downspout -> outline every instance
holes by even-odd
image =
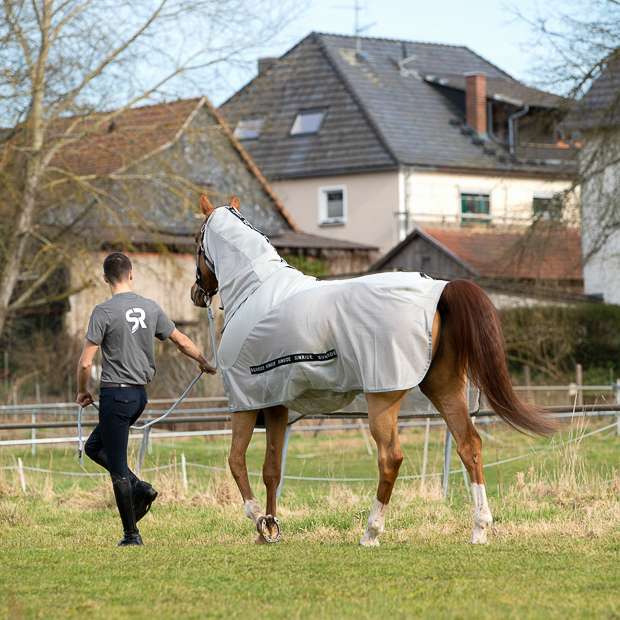
[[[509,131],[509,135],[510,153],[513,158],[515,157],[515,140],[514,121],[527,113],[530,109],[528,104],[524,104],[524,108],[518,112],[512,115],[508,119]]]
[[[407,172],[405,176],[405,184],[404,207],[404,238],[408,237],[409,231],[409,219],[410,211],[409,207],[410,199],[410,186],[409,182],[412,174],[413,174],[413,167],[409,167]]]

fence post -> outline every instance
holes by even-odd
[[[616,382],[613,386],[614,390],[614,404],[620,404],[620,378],[616,378]],[[620,413],[616,414],[617,426],[617,435],[620,436]]]
[[[526,393],[526,399],[529,405],[532,403],[532,394],[530,389],[531,385],[531,370],[528,365],[524,365],[523,369],[524,371],[524,383],[527,388]]]
[[[22,489],[23,493],[26,493],[25,477],[24,476],[23,466],[22,459],[18,457],[18,471],[20,476],[21,484]]]
[[[148,434],[147,443],[148,454],[151,455],[152,453],[152,439],[149,432]],[[147,423],[151,421],[152,417],[150,412],[148,413],[147,414]]]
[[[367,451],[369,456],[372,456],[373,452],[372,453],[372,448],[362,419],[359,419],[358,421],[361,432],[365,441]]]
[[[186,460],[185,454],[182,452],[181,456],[181,460],[182,476],[184,490],[187,492],[188,490],[188,481],[187,477]]]
[[[576,372],[577,394],[577,405],[581,407],[583,404],[583,390],[582,386],[583,382],[582,369],[582,364],[576,364]]]
[[[452,443],[452,436],[446,424],[446,434],[444,454],[443,481],[443,496],[445,500],[448,495],[448,488],[450,468],[451,453]]]
[[[140,448],[136,466],[136,476],[140,477],[142,467],[147,445],[148,444],[151,427],[147,427],[143,432],[143,437]]]
[[[4,390],[8,395],[8,389],[9,367],[9,352],[5,350],[4,353]]]
[[[33,427],[31,430],[31,437],[32,441],[31,448],[31,455],[35,456],[36,450],[35,440],[36,438],[36,432]],[[36,400],[37,404],[40,404],[40,383],[37,377],[36,386]],[[31,414],[31,420],[32,424],[36,424],[36,415],[34,409]]]
[[[421,482],[421,486],[424,487],[425,483],[426,468],[427,464],[428,448],[429,437],[430,423],[430,418],[426,418],[426,425],[425,438],[423,458],[422,471]]]
[[[276,492],[276,498],[279,499],[281,495],[283,485],[287,456],[288,449],[291,430],[291,425],[287,425],[285,436],[282,456],[281,475],[281,479]]]

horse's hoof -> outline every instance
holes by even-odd
[[[470,540],[470,544],[484,545],[488,545],[488,541],[487,539],[486,532],[479,533],[475,531]]]
[[[270,543],[276,543],[280,541],[282,537],[282,528],[277,518],[269,515],[259,517],[256,526],[259,533],[263,537],[265,542]]]
[[[379,547],[380,545],[379,540],[376,538],[367,537],[365,534],[360,541],[358,546],[367,547]]]

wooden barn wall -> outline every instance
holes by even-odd
[[[386,263],[381,269],[401,269],[405,271],[421,271],[439,275],[443,275],[455,277],[470,277],[468,271],[436,248],[421,237],[416,237],[400,252]]]

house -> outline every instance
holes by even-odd
[[[522,228],[556,207],[557,199],[575,180],[577,144],[559,128],[563,102],[560,97],[527,87],[466,47],[361,37],[361,51],[356,50],[356,38],[313,32],[280,58],[260,59],[258,75],[219,108],[241,143],[271,183],[287,210],[305,232],[376,245],[385,253],[416,228],[429,226],[455,228],[482,226],[489,230]],[[575,219],[575,213],[564,213],[565,220]]]
[[[190,300],[189,289],[195,279],[196,249],[194,238],[203,217],[197,209],[199,195],[206,192],[215,204],[227,204],[232,194],[241,200],[241,211],[250,222],[271,236],[274,246],[294,264],[296,260],[319,261],[327,273],[365,270],[376,259],[377,249],[367,245],[302,233],[259,170],[205,97],[130,109],[116,117],[110,125],[89,133],[87,138],[62,150],[54,162],[55,167],[92,184],[89,191],[71,196],[67,208],[70,213],[83,213],[82,223],[73,228],[73,233],[92,239],[89,252],[78,266],[74,265],[70,276],[75,293],[70,296],[65,323],[71,335],[83,335],[92,307],[108,298],[109,292],[100,277],[102,260],[108,252],[119,250],[128,254],[135,267],[134,291],[155,300],[177,325],[197,324],[199,311]],[[82,290],[80,283],[89,278],[93,285]],[[90,208],[96,202],[100,209]]]
[[[586,293],[600,297],[605,303],[620,304],[620,200],[620,165],[618,161],[620,118],[618,104],[620,93],[620,67],[617,63],[607,65],[580,101],[576,102],[564,123],[568,130],[579,132],[583,145],[580,154],[580,191],[582,218],[581,222],[584,260],[584,283]]]
[[[498,309],[523,305],[591,303],[599,300],[583,294],[581,239],[578,230],[548,230],[527,234],[477,232],[472,230],[438,229],[414,229],[403,241],[382,257],[371,267],[371,271],[419,271],[436,278],[449,280],[459,278],[469,279],[480,285],[487,293]]]

